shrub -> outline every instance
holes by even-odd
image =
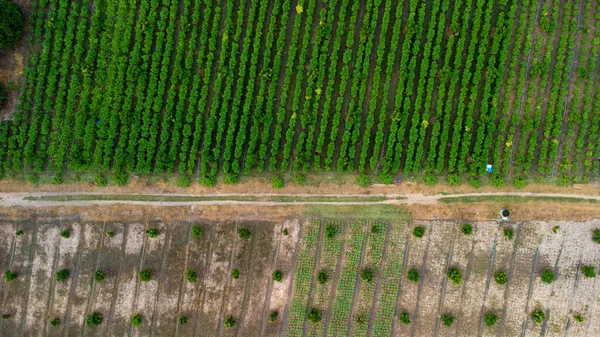
[[[575,321],[581,323],[585,321],[584,317],[580,314],[578,314],[574,315],[574,317]]]
[[[496,323],[499,318],[496,314],[492,312],[488,312],[485,317],[485,322],[486,326],[490,327],[492,326]]]
[[[546,269],[542,271],[541,276],[541,280],[543,283],[550,284],[554,281],[555,277],[555,276],[552,270],[548,269]]]
[[[461,227],[461,231],[463,234],[468,236],[472,234],[473,226],[469,224],[463,224]]]
[[[600,229],[596,229],[593,231],[593,235],[592,239],[595,243],[600,244]]]
[[[275,272],[274,270],[272,277],[273,275],[273,280],[278,281],[276,282],[281,282],[283,278],[283,272],[280,270],[276,270]]]
[[[534,320],[536,324],[541,324],[545,319],[545,314],[543,310],[538,309],[534,311],[533,311],[531,315]]]
[[[380,183],[388,185],[392,184],[394,181],[394,177],[392,174],[388,173],[381,173],[378,175],[378,179]]]
[[[155,228],[150,228],[145,231],[147,235],[151,238],[154,238],[158,236],[159,234],[159,230]]]
[[[308,320],[314,324],[315,324],[321,321],[322,317],[322,315],[321,311],[315,308],[312,308],[309,312],[307,318]]]
[[[200,179],[200,184],[204,186],[212,187],[216,185],[216,181],[214,177],[207,175],[203,175]],[[184,185],[180,184],[180,187],[189,187],[191,184],[191,178],[189,178],[190,180],[184,182],[187,182],[187,186],[182,186]],[[181,178],[184,179],[184,177]]]
[[[229,174],[227,175],[226,175],[224,179],[224,183],[228,185],[234,185],[238,183],[239,182],[239,178],[237,175],[233,175]]]
[[[57,175],[53,175],[51,178],[51,183],[57,185],[62,184],[63,182],[63,180],[62,175],[58,174]]]
[[[456,268],[453,267],[448,270],[446,275],[454,284],[459,285],[462,283],[462,275],[460,271]]]
[[[26,180],[29,184],[33,185],[37,185],[39,181],[39,176],[36,174],[31,173],[33,174],[29,174],[26,176]]]
[[[420,274],[418,270],[415,268],[413,268],[409,270],[407,274],[407,279],[413,282],[419,282],[420,278]]]
[[[509,229],[504,229],[504,235],[508,240],[512,240],[513,238],[513,229],[507,228]]]
[[[62,269],[55,274],[55,277],[57,281],[63,281],[68,279],[70,275],[70,273],[68,269]]]
[[[513,186],[518,189],[522,189],[522,188],[526,187],[527,183],[526,179],[519,176],[515,176],[513,180]]]
[[[177,186],[181,188],[187,188],[190,186],[191,186],[192,181],[190,176],[186,174],[180,176],[178,182],[177,181]],[[206,185],[209,186],[213,186],[211,185]],[[205,185],[204,183],[203,185]]]
[[[449,174],[447,177],[447,181],[450,186],[456,186],[460,185],[461,179],[460,181],[460,177],[458,174],[454,173],[455,174]]]
[[[285,186],[285,182],[284,181],[279,175],[276,175],[272,177],[271,182],[272,187],[276,189],[282,188]]]
[[[224,326],[228,328],[230,328],[234,327],[236,322],[230,314],[229,316],[225,318],[224,322]]]
[[[195,283],[197,280],[197,273],[195,270],[191,269],[187,271],[186,276],[186,280],[191,283]]]
[[[596,275],[595,270],[595,266],[583,266],[582,268],[581,266],[581,271],[585,278],[594,278]]]
[[[552,229],[552,231],[555,235],[558,231],[559,229],[560,231],[560,226],[556,225],[558,226],[554,226]]]
[[[289,233],[287,228],[284,228],[282,232],[284,236],[287,236]]]
[[[100,270],[96,270],[94,275],[94,279],[99,282],[102,282],[104,280],[105,276],[104,272]]]
[[[269,322],[276,322],[278,318],[278,311],[272,311],[270,314],[269,318]]]
[[[301,186],[305,185],[306,181],[306,179],[305,175],[301,174],[297,174],[295,178],[296,184]]]
[[[442,323],[446,326],[450,326],[452,325],[454,321],[454,317],[452,315],[448,314],[445,314],[441,316]]]
[[[3,319],[5,320],[10,318],[12,316],[9,314],[2,314],[2,319]]]
[[[115,172],[112,177],[113,182],[118,185],[122,186],[127,184],[128,180],[128,176],[127,173],[121,172]]]
[[[60,234],[61,237],[66,238],[70,238],[70,231],[68,229],[64,229],[66,230],[63,230]]]
[[[151,270],[142,270],[141,272],[140,270],[139,276],[140,280],[144,282],[147,282],[151,280],[152,274]]]
[[[327,282],[329,280],[329,276],[327,272],[324,270],[320,270],[317,275],[317,279],[319,283],[319,284],[323,284]]]
[[[249,239],[251,235],[251,233],[250,229],[246,228],[242,228],[238,229],[238,234],[240,238],[245,239]]]
[[[102,323],[103,315],[98,312],[93,312],[89,315],[87,315],[86,321],[86,325],[89,327],[94,327],[98,326]]]
[[[504,177],[498,174],[493,174],[491,180],[491,182],[492,186],[497,187],[503,187],[505,183],[504,178]]]
[[[131,324],[136,327],[141,326],[143,322],[143,316],[139,313],[133,316],[132,316],[131,320]]]
[[[201,227],[197,225],[193,225],[191,230],[191,234],[193,238],[198,239],[199,239],[202,237],[203,231],[202,227]]]
[[[327,225],[325,229],[325,233],[327,238],[333,238],[337,234],[338,230],[336,226],[334,225]]]
[[[240,275],[240,271],[236,268],[234,268],[231,273],[232,278],[235,279],[239,279]]]
[[[494,279],[495,277],[495,282],[500,285],[503,285],[507,283],[507,275],[505,271],[499,271],[495,274]]]
[[[25,233],[24,232],[23,230],[17,230],[15,233],[16,236],[20,236]]]
[[[425,232],[425,228],[422,226],[418,226],[413,229],[413,236],[417,238],[421,238],[423,237]]]
[[[371,282],[374,278],[374,274],[372,270],[367,268],[366,268],[362,270],[360,276],[363,281],[367,282]]]
[[[107,231],[109,232],[106,232],[107,237],[111,238],[114,237],[115,233],[111,231]]]
[[[6,106],[8,99],[8,95],[7,90],[3,83],[0,82],[0,109],[2,109]]]
[[[426,184],[431,186],[436,184],[437,180],[437,179],[436,175],[432,172],[427,172],[424,178],[425,185]]]
[[[61,323],[60,319],[57,317],[55,318],[50,321],[50,325],[53,327],[56,327],[60,325]]]
[[[481,182],[479,178],[475,177],[470,177],[469,180],[469,184],[473,187],[477,189],[477,188],[481,187]]]
[[[0,3],[0,49],[13,48],[18,42],[22,34],[24,23],[24,17],[21,9],[15,2],[7,0],[2,0]]]
[[[18,276],[19,275],[15,272],[11,272],[10,270],[6,270],[4,274],[6,282],[10,282],[16,280]]]
[[[402,323],[407,325],[411,323],[409,313],[407,312],[402,312],[399,318]]]
[[[179,317],[179,321],[180,325],[184,325],[188,323],[188,318],[186,316],[182,315]]]
[[[375,224],[371,226],[371,233],[377,234],[382,233],[385,231],[386,227],[385,225],[381,224]]]
[[[364,174],[359,174],[357,177],[357,183],[362,187],[367,187],[371,185],[371,179],[369,175],[362,173]]]
[[[364,315],[357,315],[355,318],[356,323],[360,325],[362,325],[366,323],[366,319]]]
[[[94,181],[97,186],[103,187],[107,185],[107,181],[105,177],[99,173],[96,173],[94,176]]]

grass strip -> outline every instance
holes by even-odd
[[[600,203],[599,200],[587,198],[565,197],[541,196],[465,196],[461,197],[443,197],[437,200],[443,203],[468,203],[491,202],[511,202],[515,203],[534,202],[548,202],[571,203],[591,203],[596,204]]]
[[[330,202],[334,203],[349,202],[380,202],[388,199],[383,196],[368,196],[364,197],[354,196],[343,197],[333,196],[312,196],[308,197],[292,196],[263,196],[259,197],[251,196],[192,196],[146,195],[66,195],[58,196],[44,196],[34,197],[32,196],[24,197],[24,200],[33,201],[55,201],[59,202],[80,201],[133,201],[156,202],[190,202],[213,201],[253,201],[276,202]]]

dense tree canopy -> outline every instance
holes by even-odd
[[[0,0],[0,49],[11,48],[16,45],[22,33],[24,20],[22,12],[19,6],[11,0]]]

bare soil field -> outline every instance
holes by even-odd
[[[96,205],[85,212],[81,208],[3,209],[0,215],[0,269],[18,274],[14,281],[0,280],[0,310],[5,317],[0,321],[0,336],[435,336],[598,336],[600,332],[600,294],[596,277],[584,277],[581,268],[589,265],[600,271],[599,245],[592,240],[594,229],[600,228],[600,220],[574,221],[519,220],[500,222],[460,218],[440,220],[416,219],[398,207],[368,206],[352,214],[338,206],[319,211],[303,207],[275,207],[250,210],[248,206],[232,207],[128,207],[117,205],[103,209]],[[86,325],[87,314],[102,313],[102,323],[95,327]],[[461,272],[460,282],[454,282],[446,276],[451,267]],[[554,273],[553,283],[542,283],[542,271],[549,269]],[[414,268],[421,274],[417,283],[407,279],[408,270]],[[67,280],[57,280],[56,273],[64,268],[70,270]],[[538,324],[532,317],[533,310],[541,310],[545,316]],[[449,327],[439,319],[444,313],[455,318]],[[495,274],[505,271],[506,284],[496,283]],[[141,326],[133,326],[130,319],[138,313],[142,316]],[[151,271],[150,281],[142,281],[138,274],[143,270]],[[424,227],[425,233],[421,239],[412,234],[415,227]],[[193,225],[202,228],[201,236],[192,235]],[[488,324],[487,313],[498,316],[494,324]],[[472,232],[467,236],[460,227],[471,224]],[[93,277],[97,270],[105,272],[103,281]],[[250,231],[248,239],[238,234],[242,228]],[[186,276],[190,270],[197,271],[195,280]],[[147,229],[158,229],[158,235],[150,235]],[[281,271],[282,278],[273,277],[275,271]],[[512,238],[506,235],[505,230],[512,230]],[[68,229],[68,239],[60,234]],[[60,325],[50,324],[57,317]]]

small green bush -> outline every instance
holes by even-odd
[[[543,283],[550,284],[555,280],[555,276],[552,270],[548,269],[546,269],[542,271],[541,276],[541,280]]]
[[[276,175],[272,177],[271,182],[272,187],[276,189],[283,188],[285,185],[285,183],[283,179],[278,175]]]
[[[224,322],[224,326],[228,328],[230,328],[234,327],[236,322],[230,314],[229,316],[225,318]]]
[[[201,227],[197,225],[193,225],[192,228],[191,233],[193,238],[198,239],[199,239],[202,237],[203,231],[202,227]]]
[[[26,176],[26,180],[29,184],[33,185],[37,185],[39,182],[39,176],[37,174],[31,173],[33,174],[29,174]]]
[[[421,238],[423,237],[425,232],[425,228],[422,226],[418,226],[413,229],[413,236],[417,238]]]
[[[555,235],[558,231],[559,229],[560,231],[560,226],[556,225],[558,226],[554,226],[552,229],[552,231]]]
[[[229,185],[234,185],[238,183],[239,181],[239,177],[236,175],[231,174],[227,174],[224,178],[224,184]]]
[[[158,236],[159,234],[159,230],[155,228],[150,228],[145,231],[147,235],[151,238],[154,238]]]
[[[494,325],[498,320],[499,319],[498,315],[492,312],[488,312],[485,317],[485,322],[486,326],[490,327]]]
[[[68,279],[70,275],[70,273],[68,269],[62,269],[55,274],[55,277],[57,281],[63,281]]]
[[[7,89],[3,83],[1,81],[0,84],[0,109],[2,109],[6,106],[8,99],[8,94]]]
[[[329,276],[327,272],[324,270],[320,270],[317,275],[317,279],[319,283],[319,284],[323,284],[327,282],[329,280]]]
[[[3,319],[5,320],[10,318],[12,316],[9,314],[2,314],[2,319]]]
[[[214,177],[204,174],[200,179],[200,184],[204,186],[212,187],[216,185],[216,180]],[[189,187],[191,184],[191,177],[187,186],[181,186],[180,184],[180,187]]]
[[[526,179],[519,176],[515,176],[513,180],[513,186],[517,189],[521,189],[527,186],[527,181]]]
[[[574,317],[575,321],[581,323],[585,321],[584,317],[580,314],[578,314],[574,315]]]
[[[143,322],[143,316],[139,313],[133,316],[132,316],[131,320],[131,324],[136,327],[141,326]]]
[[[180,176],[177,182],[177,186],[181,188],[187,188],[190,186],[191,186],[192,181],[190,176],[188,174],[184,174]],[[214,184],[212,185],[208,185],[203,183],[203,185],[208,186],[214,186]],[[208,181],[203,181],[206,182],[211,180],[206,180]]]
[[[593,231],[593,235],[592,239],[595,243],[600,244],[600,229],[596,229]]]
[[[86,321],[86,325],[89,327],[96,327],[100,325],[102,323],[103,317],[99,312],[93,312],[89,315],[87,315]]]
[[[296,174],[295,180],[297,185],[301,186],[305,185],[306,181],[306,178],[304,174],[298,174],[297,176]]]
[[[450,186],[456,186],[460,185],[461,180],[459,175],[455,173],[453,174],[449,174],[447,177],[447,181]]]
[[[463,234],[468,236],[472,234],[473,226],[469,224],[463,224],[461,227],[461,231]]]
[[[369,175],[362,173],[364,174],[359,174],[357,177],[357,183],[362,187],[367,187],[371,185],[371,179]]]
[[[16,236],[20,236],[24,234],[24,231],[22,230],[17,230],[15,233]]]
[[[363,281],[367,282],[371,282],[374,278],[374,274],[372,270],[368,268],[366,268],[362,270],[360,276]]]
[[[454,321],[454,317],[452,315],[448,314],[445,314],[441,316],[442,323],[446,326],[450,326],[452,325]]]
[[[402,312],[399,317],[400,321],[404,324],[406,324],[406,325],[411,323],[410,317],[408,312]]]
[[[240,275],[240,271],[236,268],[234,268],[231,273],[232,278],[235,279],[239,279]]]
[[[4,275],[6,282],[10,282],[16,280],[18,278],[18,274],[15,272],[11,272],[10,270],[6,270],[4,274]]]
[[[61,231],[60,236],[67,239],[68,238],[70,238],[70,231],[67,229],[63,229],[65,230]]]
[[[275,272],[274,270],[272,277],[273,275],[273,280],[278,281],[276,282],[281,282],[283,279],[283,272],[280,270],[276,270]]]
[[[384,233],[386,229],[386,226],[382,224],[373,224],[371,227],[371,233],[376,234]]]
[[[476,189],[481,187],[481,182],[479,178],[475,177],[470,177],[469,179],[469,183],[472,187],[476,188]]]
[[[311,323],[315,324],[321,321],[322,317],[322,315],[321,311],[315,308],[312,308],[309,312],[307,318]]]
[[[197,280],[197,273],[195,270],[191,269],[187,271],[186,276],[186,280],[191,283],[195,283]]]
[[[437,176],[432,172],[427,172],[424,178],[425,185],[426,184],[432,186],[436,184],[437,180]]]
[[[536,324],[541,324],[545,319],[545,314],[543,310],[538,309],[534,311],[533,311],[531,315],[534,320]]]
[[[51,178],[51,183],[57,185],[59,185],[63,183],[63,179],[62,175],[58,174],[57,175],[53,175]]]
[[[595,266],[583,266],[582,268],[581,266],[581,271],[585,278],[594,278],[596,275],[595,270]]]
[[[269,318],[269,322],[276,322],[278,318],[278,311],[272,311],[270,314]]]
[[[24,27],[24,21],[25,23],[23,12],[20,6],[16,3],[12,1],[0,1],[0,49],[6,49],[15,47],[20,39],[22,35]]]
[[[100,270],[96,270],[94,275],[94,279],[98,282],[102,282],[104,280],[105,276],[104,272]]]
[[[447,274],[448,279],[450,279],[454,284],[459,285],[462,283],[462,275],[460,271],[456,268],[453,267],[448,270],[446,276]]]
[[[394,177],[392,174],[388,173],[380,173],[378,176],[378,178],[379,182],[383,184],[388,185],[392,184],[394,181]]]
[[[508,240],[512,240],[513,239],[513,235],[514,235],[513,229],[507,228],[508,229],[504,229],[504,235]]]
[[[495,282],[500,285],[503,285],[507,283],[507,275],[505,271],[499,271],[495,274],[494,279],[495,277]]]
[[[325,233],[327,238],[331,238],[335,237],[335,236],[338,232],[338,230],[336,226],[334,225],[327,225],[325,228]]]
[[[127,184],[128,180],[128,174],[124,172],[115,172],[112,177],[113,182],[118,185],[121,186],[123,186]]]
[[[492,186],[497,187],[503,187],[505,183],[504,178],[502,175],[497,174],[493,174],[491,180],[491,182]]]
[[[141,272],[140,270],[139,276],[140,280],[144,282],[147,282],[151,280],[152,274],[151,270],[142,270]]]
[[[249,239],[251,235],[251,233],[250,229],[246,228],[242,228],[238,229],[238,234],[240,238],[245,239]]]
[[[188,318],[186,316],[182,315],[179,317],[179,321],[180,325],[184,325],[188,323]]]
[[[355,318],[356,323],[360,325],[362,325],[366,323],[366,319],[364,315],[356,315]]]
[[[413,282],[419,282],[420,278],[420,274],[418,270],[415,268],[413,268],[409,270],[407,274],[407,279]]]
[[[114,237],[115,233],[111,231],[107,231],[109,232],[106,232],[106,236],[110,238]]]
[[[93,178],[96,185],[102,187],[106,186],[107,185],[107,181],[105,177],[99,173],[96,173]]]
[[[290,235],[289,234],[289,233],[287,228],[284,228],[282,232],[284,236]]]
[[[50,321],[50,325],[53,327],[56,327],[60,325],[61,323],[60,319],[57,317],[55,318]]]

